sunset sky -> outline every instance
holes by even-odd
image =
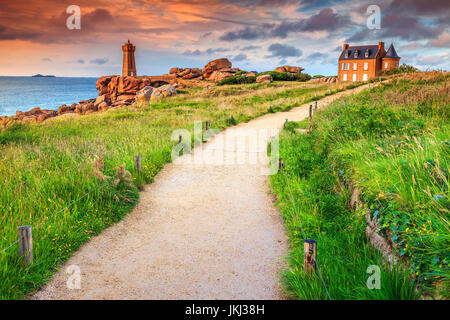
[[[302,66],[308,74],[337,75],[337,60],[343,43],[358,44],[375,44],[383,40],[387,49],[391,41],[402,58],[400,62],[415,65],[421,69],[432,68],[450,69],[450,0],[372,0],[368,1],[254,0],[166,0],[162,1],[140,0],[48,0],[18,1],[0,0],[0,75],[32,75],[38,73],[62,76],[97,76],[121,73],[122,56],[121,45],[129,38],[136,47],[136,62],[138,75],[154,75],[167,73],[171,67],[202,67],[210,60],[223,57],[229,58],[234,66],[246,70],[265,71],[284,64]],[[81,8],[81,30],[69,30],[66,26],[67,15],[66,8],[73,3]],[[377,4],[381,9],[381,30],[370,30],[366,24],[368,15],[366,11],[369,4]]]

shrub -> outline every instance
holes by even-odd
[[[311,79],[311,77],[309,74],[305,74],[299,73],[301,74],[295,74],[287,72],[267,71],[258,74],[258,76],[267,74],[271,75],[274,81],[307,81]]]
[[[389,70],[383,71],[382,70],[381,75],[390,75],[402,73],[411,73],[416,72],[419,70],[413,66],[405,64],[403,64],[397,68],[393,68]]]
[[[256,81],[256,77],[254,76],[250,76],[237,75],[224,79],[216,84],[219,86],[224,85],[242,84],[251,83],[257,82]]]

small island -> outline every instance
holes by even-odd
[[[52,77],[53,78],[57,76],[53,75],[47,75],[38,74],[31,76],[34,77]]]

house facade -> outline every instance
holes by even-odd
[[[377,76],[382,71],[388,70],[399,66],[400,57],[397,54],[392,43],[387,51],[385,51],[384,42],[379,42],[378,45],[355,46],[343,45],[343,49],[339,57],[338,79],[341,81],[366,81]]]

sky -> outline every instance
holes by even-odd
[[[385,42],[386,50],[392,42],[402,62],[423,69],[450,69],[450,0],[367,0],[358,1],[308,0],[88,0],[24,0],[18,1],[0,0],[0,76],[27,76],[39,73],[60,76],[77,76],[98,77],[104,75],[121,74],[122,62],[121,45],[129,39],[136,47],[136,63],[138,75],[158,75],[168,73],[171,67],[203,67],[208,61],[218,58],[228,58],[234,66],[247,71],[259,71],[272,70],[281,65],[302,66],[308,74],[336,75],[338,58],[344,43],[352,45],[376,44],[380,41]],[[80,20],[80,29],[68,29],[67,20],[72,21],[72,12],[66,13],[69,5],[76,5],[81,9]],[[369,28],[366,20],[375,21],[367,10],[369,5],[377,5],[380,9],[380,28]]]

